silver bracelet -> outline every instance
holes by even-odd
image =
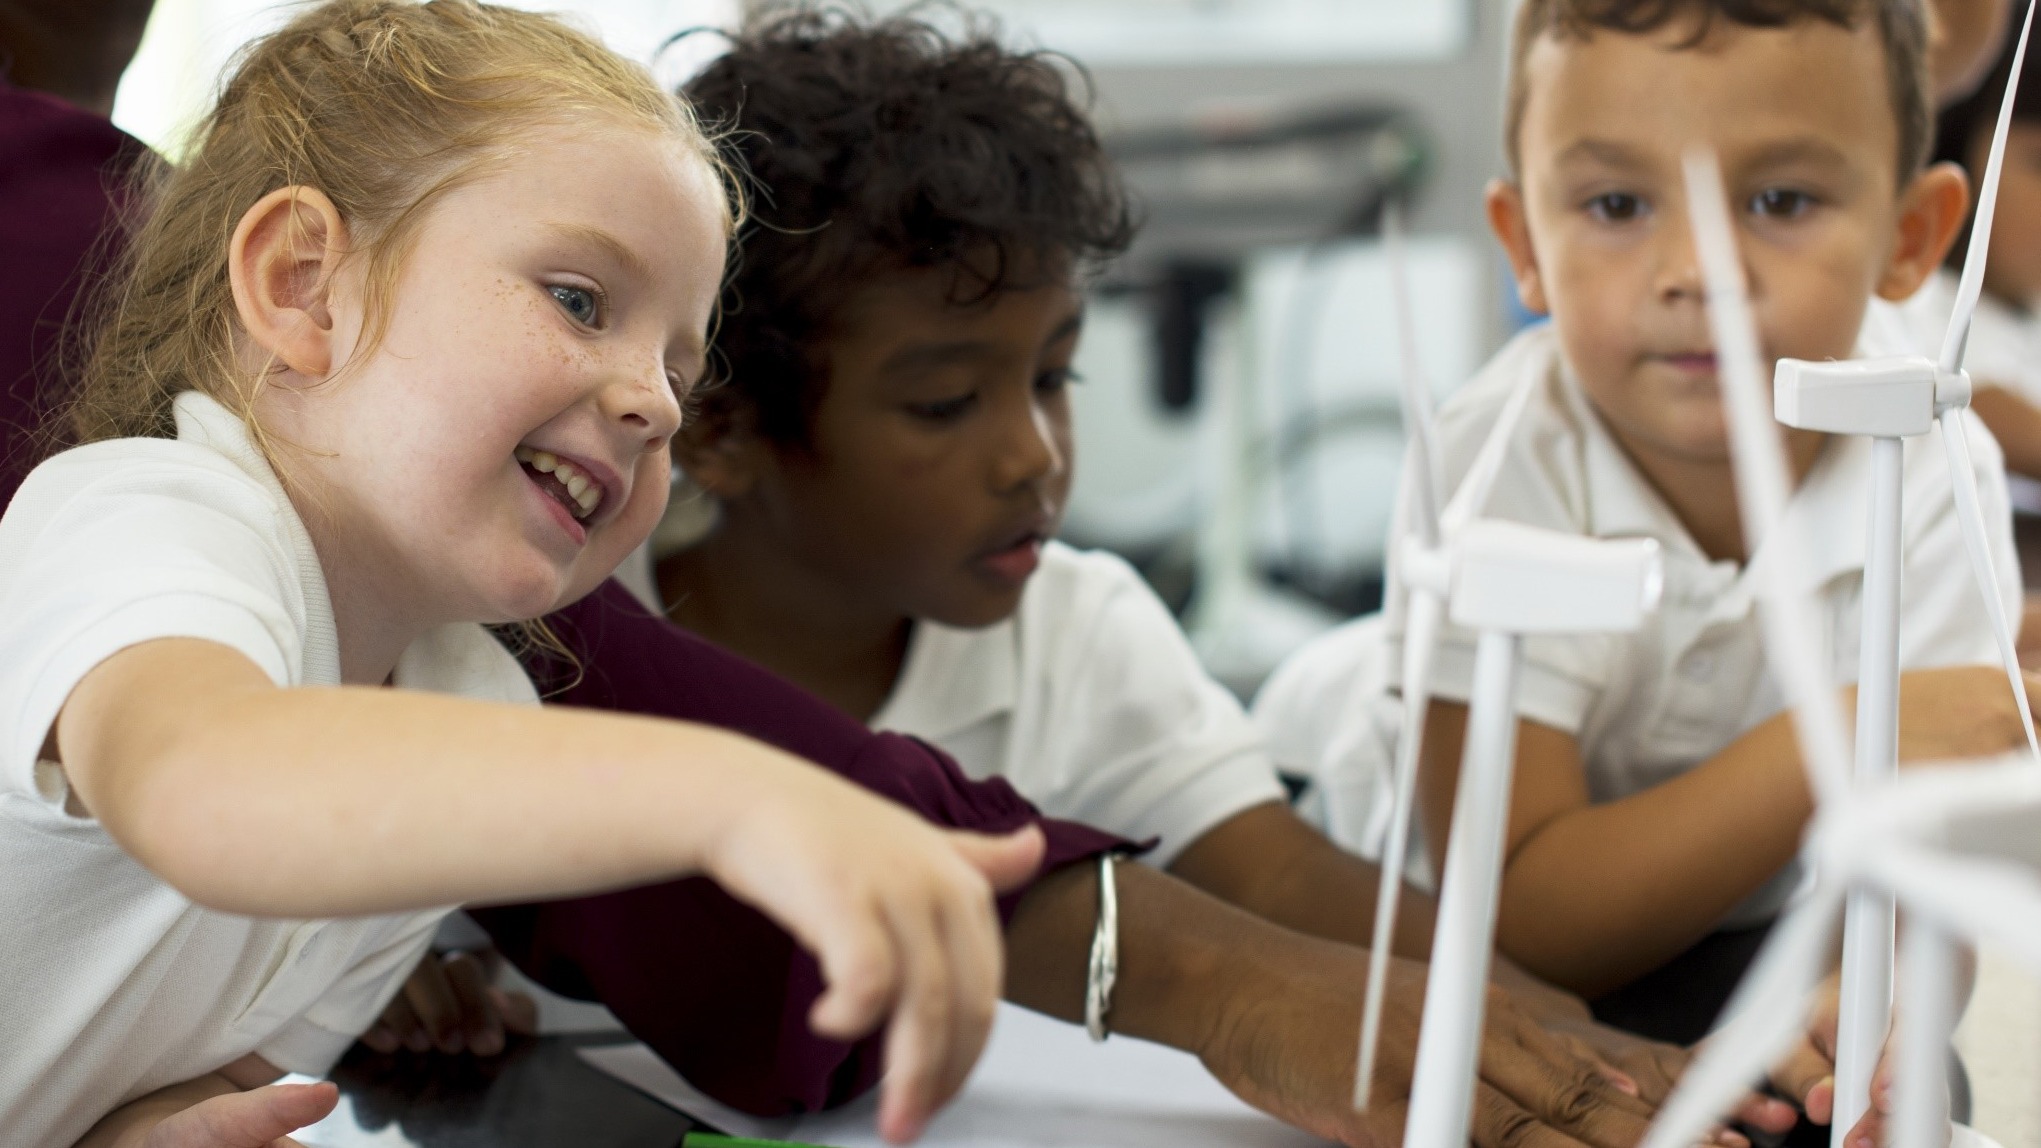
[[[1085,1002],[1085,1023],[1088,1034],[1094,1042],[1103,1042],[1109,1034],[1107,1019],[1110,1013],[1118,963],[1118,933],[1116,875],[1117,854],[1107,851],[1099,855],[1098,876],[1098,915],[1089,955]]]

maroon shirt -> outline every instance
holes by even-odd
[[[697,1087],[731,1106],[764,1116],[808,1112],[845,1103],[876,1084],[881,1068],[879,1035],[848,1045],[813,1035],[806,1018],[823,985],[818,968],[784,933],[704,879],[693,879],[563,902],[471,911],[504,950],[533,979],[569,996],[599,1000]],[[773,674],[650,614],[614,580],[549,622],[585,662],[578,681],[554,699],[565,704],[665,716],[723,726],[797,754],[945,825],[1000,832],[1037,822],[1049,841],[1044,873],[1124,842],[1071,823],[1044,819],[1002,779],[973,783],[945,754],[909,737],[877,733]],[[543,689],[563,668],[534,666]],[[1018,902],[1017,893],[999,904],[1004,919]]]
[[[48,95],[12,87],[0,76],[0,506],[4,506],[41,453],[35,435],[42,417],[41,386],[53,378],[63,324],[80,298],[80,287],[93,279],[93,255],[110,256],[115,211],[122,174],[144,152],[141,145],[104,118]]]
[[[696,1085],[725,1103],[762,1115],[809,1111],[841,1103],[872,1087],[880,1073],[878,1036],[850,1045],[815,1037],[805,1019],[822,986],[818,967],[785,933],[702,878],[577,899],[476,911],[503,951],[533,978],[564,994],[600,1001]],[[1044,873],[1119,844],[1119,838],[1041,816],[1003,781],[972,782],[945,755],[915,740],[870,730],[799,688],[646,612],[613,581],[550,620],[581,661],[578,681],[556,664],[533,664],[534,676],[559,688],[557,703],[684,719],[729,728],[783,748],[947,826],[998,832],[1037,822],[1049,841]],[[52,98],[0,85],[0,428],[34,428],[38,415],[38,378],[85,274],[80,270],[112,223],[119,192],[110,176],[141,149],[106,120]],[[26,435],[10,435],[0,465],[0,507],[38,457]],[[1019,894],[1002,900],[1001,912],[1010,914]]]

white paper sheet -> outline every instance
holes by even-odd
[[[1095,1046],[1078,1026],[1064,1024],[1009,1005],[1002,1004],[989,1045],[964,1093],[938,1116],[920,1143],[927,1148],[1219,1148],[1301,1148],[1324,1143],[1248,1107],[1216,1082],[1190,1054],[1121,1036]],[[733,1135],[785,1139],[844,1148],[880,1148],[873,1097],[838,1111],[800,1119],[764,1120],[730,1110],[700,1094],[641,1044],[579,1049],[589,1064],[673,1107]]]

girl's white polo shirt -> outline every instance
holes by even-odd
[[[918,621],[900,679],[871,726],[919,737],[951,754],[972,778],[1002,777],[1051,817],[1079,821],[1136,840],[1159,836],[1160,845],[1143,859],[1166,867],[1187,844],[1247,808],[1285,799],[1285,792],[1249,719],[1236,699],[1207,675],[1166,607],[1124,561],[1103,552],[1082,552],[1051,541],[1013,617],[973,631]]]
[[[238,417],[208,397],[188,392],[174,401],[178,438],[110,440],[57,455],[27,477],[0,526],[0,881],[0,1144],[70,1144],[110,1109],[143,1093],[213,1071],[253,1051],[286,1070],[320,1075],[376,1017],[431,940],[440,911],[340,920],[253,920],[197,907],[126,855],[96,822],[66,814],[63,771],[37,760],[46,732],[78,680],[121,648],[168,636],[213,640],[245,654],[282,687],[339,685],[338,644],[323,574],[303,524]],[[508,703],[536,704],[533,689],[514,659],[478,625],[435,630],[404,652],[395,684]]]
[[[1861,438],[1832,438],[1788,505],[1786,519],[1744,566],[1708,558],[1614,440],[1561,360],[1555,335],[1547,325],[1515,337],[1439,414],[1440,467],[1448,490],[1457,490],[1510,391],[1529,374],[1535,387],[1484,514],[1593,537],[1653,537],[1662,547],[1666,583],[1660,608],[1636,634],[1527,637],[1516,709],[1520,716],[1570,734],[1579,740],[1592,801],[1609,802],[1681,775],[1784,707],[1766,661],[1756,616],[1753,572],[1781,561],[1782,547],[1799,547],[1796,569],[1814,601],[1835,682],[1856,680],[1870,446]],[[1329,828],[1336,841],[1377,858],[1387,829],[1390,767],[1401,718],[1398,690],[1404,600],[1393,592],[1383,614],[1352,622],[1307,646],[1278,670],[1255,700],[1254,712],[1278,763],[1321,782]],[[1901,654],[1904,668],[1997,663],[1996,645],[1962,545],[1941,440],[1929,435],[1905,447]],[[2011,617],[2019,617],[2020,584],[2001,452],[1980,421],[1966,412],[1975,473],[1992,538],[2001,596]],[[1470,695],[1474,634],[1447,627],[1432,671],[1434,696],[1464,702]],[[1790,870],[1756,893],[1723,923],[1741,925],[1776,914],[1798,878]],[[1421,843],[1405,861],[1416,880],[1430,882]],[[1390,548],[1392,569],[1399,559],[1400,529]]]

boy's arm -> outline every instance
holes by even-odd
[[[1399,959],[1393,967],[1375,1103],[1366,1114],[1352,1111],[1355,1035],[1368,959],[1365,951],[1285,930],[1140,865],[1119,866],[1119,970],[1109,1021],[1113,1031],[1191,1051],[1225,1085],[1250,1104],[1317,1135],[1352,1145],[1400,1143],[1423,998],[1424,966]],[[1490,991],[1471,1134],[1479,1148],[1631,1148],[1649,1123],[1651,1106],[1603,1081],[1590,1061],[1574,1055],[1517,1010],[1507,993]],[[1008,927],[1008,1000],[1065,1020],[1079,1020],[1085,993],[1085,957],[1096,922],[1097,868],[1075,864],[1038,883],[1025,897]]]
[[[1650,789],[1609,802],[1591,803],[1577,742],[1570,735],[1521,720],[1497,936],[1498,947],[1540,977],[1590,997],[1622,985],[1685,950],[1795,855],[1812,807],[1789,715],[1781,714],[1755,727],[1708,760]],[[1937,761],[2002,752],[2025,742],[2002,672],[1985,666],[1908,672],[1902,679],[1900,748],[1903,761]],[[1435,700],[1430,710],[1418,799],[1435,865],[1442,863],[1460,761],[1467,707]],[[1854,690],[1844,690],[1847,707],[1854,709]]]
[[[1167,868],[1170,873],[1216,897],[1297,932],[1364,947],[1371,945],[1380,867],[1339,848],[1280,801],[1251,807],[1220,823],[1187,846]],[[1422,960],[1428,956],[1436,909],[1431,897],[1406,885],[1399,897],[1393,949],[1396,955]]]
[[[1971,400],[1971,408],[1985,424],[2004,452],[2006,470],[2032,478],[2041,478],[2041,410],[2016,391],[1980,380]]]
[[[1496,946],[1534,974],[1590,997],[1626,983],[1676,955],[1708,932],[1725,913],[1792,859],[1811,806],[1788,719],[1782,715],[1750,731],[1710,760],[1654,788],[1608,803],[1592,804],[1576,739],[1536,722],[1520,721]],[[1429,710],[1418,802],[1436,870],[1442,868],[1464,741],[1466,706],[1434,700]]]

